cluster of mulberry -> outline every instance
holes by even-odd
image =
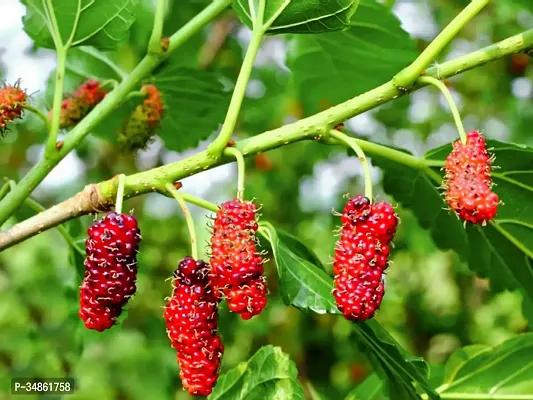
[[[136,291],[137,256],[141,235],[135,218],[128,214],[118,214],[110,211],[103,219],[96,222],[88,229],[88,238],[86,242],[85,276],[80,289],[80,307],[79,316],[84,321],[87,328],[102,331],[112,327],[121,313],[124,306]]]
[[[346,204],[341,219],[341,235],[335,251],[334,261],[335,287],[333,292],[338,308],[348,320],[363,321],[373,317],[380,305],[385,292],[383,274],[388,266],[389,247],[398,227],[398,218],[392,206],[384,201],[372,205],[369,199],[360,195],[352,199]]]
[[[464,145],[460,139],[454,142],[452,151],[447,157],[444,167],[446,173],[443,185],[446,190],[445,196],[449,205],[461,219],[476,224],[485,224],[496,216],[499,199],[498,195],[492,191],[491,170],[492,159],[486,148],[485,138],[477,131],[472,131],[467,134],[467,141]]]
[[[18,83],[14,85],[3,84],[0,88],[0,135],[4,134],[7,128],[8,124],[12,123],[15,119],[23,117],[22,116],[23,109],[27,106],[28,97],[25,91],[21,90]]]
[[[140,91],[146,96],[142,104],[138,105],[126,121],[119,135],[118,140],[119,145],[123,151],[130,152],[140,150],[146,148],[153,138],[156,133],[160,123],[164,108],[160,92],[154,85],[144,85]]]
[[[180,366],[180,376],[183,386],[191,395],[208,396],[211,392],[218,379],[220,363],[224,348],[220,338],[217,334],[218,312],[218,300],[214,293],[209,280],[209,265],[201,260],[196,261],[191,257],[186,257],[180,263],[174,274],[173,293],[166,306],[164,314],[168,335],[172,345],[177,350],[177,359]]]
[[[267,285],[264,277],[263,258],[257,253],[256,240],[256,233],[258,226],[256,219],[257,207],[252,202],[234,199],[222,204],[215,218],[211,243],[211,270],[213,286],[218,297],[222,297],[227,300],[229,309],[233,312],[239,314],[244,321],[260,313],[267,304]]]
[[[60,127],[65,129],[73,127],[82,119],[107,95],[108,91],[102,88],[99,82],[89,79],[76,89],[74,93],[63,100],[61,105],[60,118]],[[51,111],[48,118],[51,118]]]

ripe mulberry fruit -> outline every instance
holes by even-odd
[[[446,190],[445,197],[451,209],[455,211],[459,218],[474,224],[485,224],[496,216],[499,199],[498,195],[492,191],[491,170],[492,158],[486,148],[485,138],[478,131],[472,131],[467,134],[467,141],[465,145],[459,140],[453,143],[453,150],[447,157],[444,165],[445,175],[443,186]]]
[[[186,257],[180,263],[174,274],[173,289],[173,294],[166,306],[164,316],[167,328],[167,332],[173,348],[177,350],[177,359],[180,366],[180,377],[184,388],[188,390],[190,395],[209,396],[218,379],[220,363],[224,348],[217,333],[218,315],[218,300],[214,294],[209,279],[209,265],[201,260],[196,261],[191,257]]]
[[[73,127],[82,119],[107,95],[108,91],[102,88],[99,82],[89,79],[80,86],[73,94],[62,101],[60,115],[60,127],[65,129]],[[48,118],[51,118],[52,113],[51,111]]]
[[[160,92],[154,85],[146,85],[141,88],[141,92],[146,95],[143,103],[137,106],[129,117],[125,122],[122,130],[119,134],[118,141],[119,145],[123,151],[131,152],[143,149],[152,141],[154,136],[157,132],[161,119],[164,108]]]
[[[333,292],[338,308],[348,320],[364,321],[373,317],[380,305],[384,294],[384,286],[383,273],[387,269],[390,243],[396,232],[398,224],[398,218],[392,206],[384,201],[372,205],[369,199],[360,195],[348,201],[341,217],[341,236],[335,251],[334,261],[335,287]]]
[[[21,90],[17,81],[16,85],[10,85],[4,84],[0,89],[0,135],[3,135],[7,129],[7,125],[12,122],[17,118],[22,118],[22,113],[28,102],[28,97],[25,91]]]
[[[267,302],[267,286],[264,276],[263,259],[257,252],[256,244],[257,240],[256,233],[258,226],[256,219],[257,208],[252,202],[234,199],[223,204],[218,211],[214,222],[213,233],[211,240],[211,280],[217,296],[226,298],[230,311],[240,314],[242,320],[247,320],[261,313]]]
[[[137,257],[141,235],[135,218],[128,214],[119,214],[110,211],[104,218],[94,223],[88,230],[88,237],[86,244],[85,276],[80,289],[80,307],[79,316],[84,321],[87,328],[102,331],[114,325],[123,308],[136,291]]]

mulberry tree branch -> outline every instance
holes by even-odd
[[[302,140],[328,140],[330,130],[344,120],[360,114],[409,93],[397,88],[391,80],[381,86],[322,112],[296,122],[252,137],[236,143],[235,147],[246,157]],[[81,192],[67,200],[14,226],[8,230],[0,233],[0,251],[28,238],[68,220],[91,213],[107,210],[113,204],[117,191],[117,178],[95,184],[89,185]],[[206,150],[186,159],[147,171],[134,174],[126,177],[124,198],[128,198],[154,191],[165,192],[165,185],[214,167],[234,161],[234,158],[226,156],[214,159],[208,155]],[[523,51],[533,47],[533,28],[521,34],[511,37],[500,42],[442,64],[438,68],[431,68],[426,71],[426,76],[447,78],[517,52]],[[358,139],[357,144],[369,155],[379,155],[415,168],[427,169],[428,165],[435,166],[432,162],[374,143]],[[428,84],[417,81],[411,92]]]

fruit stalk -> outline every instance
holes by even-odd
[[[199,258],[197,243],[197,237],[195,229],[194,221],[185,201],[183,197],[174,186],[170,183],[164,185],[168,191],[174,198],[178,203],[182,211],[186,221],[188,228],[190,237],[191,247],[191,253],[194,260]]]
[[[224,150],[224,154],[233,156],[236,160],[238,173],[237,190],[237,197],[242,201],[244,197],[245,179],[245,162],[242,154],[237,148],[229,147]]]
[[[370,166],[368,161],[363,150],[354,139],[349,137],[345,134],[336,130],[330,131],[330,136],[338,140],[345,145],[353,149],[362,165],[363,169],[365,184],[365,197],[369,199],[372,203],[373,195],[373,191],[371,175]]]
[[[435,86],[440,90],[447,101],[453,116],[461,141],[466,145],[466,135],[462,121],[456,104],[449,90],[443,82],[435,78],[431,77],[422,77],[418,79],[419,82],[424,83]]]
[[[115,207],[116,212],[119,214],[122,212],[122,208],[125,185],[125,178],[126,178],[124,174],[120,174],[118,178],[118,186]]]

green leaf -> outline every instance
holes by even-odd
[[[289,33],[319,33],[344,29],[349,26],[350,18],[355,12],[358,6],[359,0],[312,0],[302,1],[280,0],[266,0],[266,5],[263,21],[273,21],[266,33],[272,34]],[[252,22],[253,16],[249,6],[249,0],[234,0],[232,5],[241,22],[252,28]],[[259,6],[257,0],[254,0],[256,10]]]
[[[69,51],[67,55],[66,64],[66,71],[88,80],[89,78],[102,81],[111,79],[118,80],[125,74],[106,54],[93,47],[87,46],[80,46]]]
[[[396,162],[378,157],[373,158],[374,163],[385,171],[383,184],[386,192],[390,194],[405,207],[411,209],[418,219],[422,227],[429,230],[435,242],[441,249],[454,249],[463,260],[467,261],[471,270],[481,277],[489,278],[494,291],[519,289],[533,300],[533,173],[531,169],[533,162],[533,149],[525,146],[491,140],[487,140],[487,145],[496,157],[496,164],[501,168],[493,171],[494,190],[505,204],[499,207],[497,216],[493,222],[484,227],[468,224],[466,229],[453,213],[445,209],[446,205],[439,190],[441,175],[435,170],[417,170]],[[443,162],[446,156],[451,150],[451,144],[429,151],[425,158]]]
[[[169,150],[180,151],[197,146],[200,141],[206,139],[218,128],[219,124],[223,121],[229,100],[229,93],[225,91],[222,84],[215,73],[182,67],[177,67],[168,65],[157,73],[154,83],[161,92],[166,111],[161,122],[160,135]]]
[[[420,398],[413,384],[416,383],[428,394],[429,399],[438,400],[438,396],[428,383],[428,374],[429,368],[426,362],[422,358],[414,357],[408,354],[390,335],[376,320],[370,320],[363,324],[357,324],[354,330],[358,336],[360,343],[364,346],[363,349],[376,371],[386,383],[387,393],[391,400],[401,400],[418,399]]]
[[[447,380],[456,375],[457,373],[464,365],[468,360],[480,354],[491,350],[490,346],[478,344],[473,345],[469,345],[459,349],[452,354],[446,363],[445,368],[444,374]]]
[[[383,387],[383,383],[377,374],[373,374],[368,377],[360,384],[352,390],[350,391],[345,400],[373,400],[378,398],[383,399],[384,398]]]
[[[21,0],[28,9],[23,19],[24,28],[27,34],[34,40],[36,45],[43,48],[70,47],[82,45],[91,45],[101,49],[113,49],[128,37],[129,30],[135,19],[134,10],[139,0]]]
[[[293,400],[304,399],[303,389],[297,378],[298,372],[295,365],[279,347],[265,346],[260,349],[246,362],[241,363],[220,377],[212,393],[207,399],[212,400],[274,400],[289,399]]]
[[[297,308],[306,311],[312,311],[321,314],[327,313],[338,314],[339,312],[336,306],[335,300],[332,294],[333,280],[325,271],[293,252],[283,240],[283,234],[279,235],[277,230],[268,222],[261,221],[259,232],[270,241],[279,276],[279,286],[281,297],[286,305],[292,305]]]
[[[290,44],[287,63],[293,74],[294,83],[306,115],[320,111],[320,104],[326,102],[333,105],[340,103],[380,85],[389,80],[399,71],[417,57],[416,44],[401,27],[400,23],[389,8],[372,0],[361,0],[356,14],[352,19],[349,29],[322,35],[302,35],[294,37]]]
[[[286,232],[281,230],[277,230],[278,237],[283,244],[285,246],[291,251],[301,258],[308,261],[321,269],[325,271],[324,266],[318,256],[302,242],[296,237]]]
[[[519,335],[493,348],[481,346],[469,346],[459,350],[451,357],[446,366],[447,373],[444,383],[436,390],[445,398],[471,398],[475,395],[477,399],[533,399],[533,333]]]

